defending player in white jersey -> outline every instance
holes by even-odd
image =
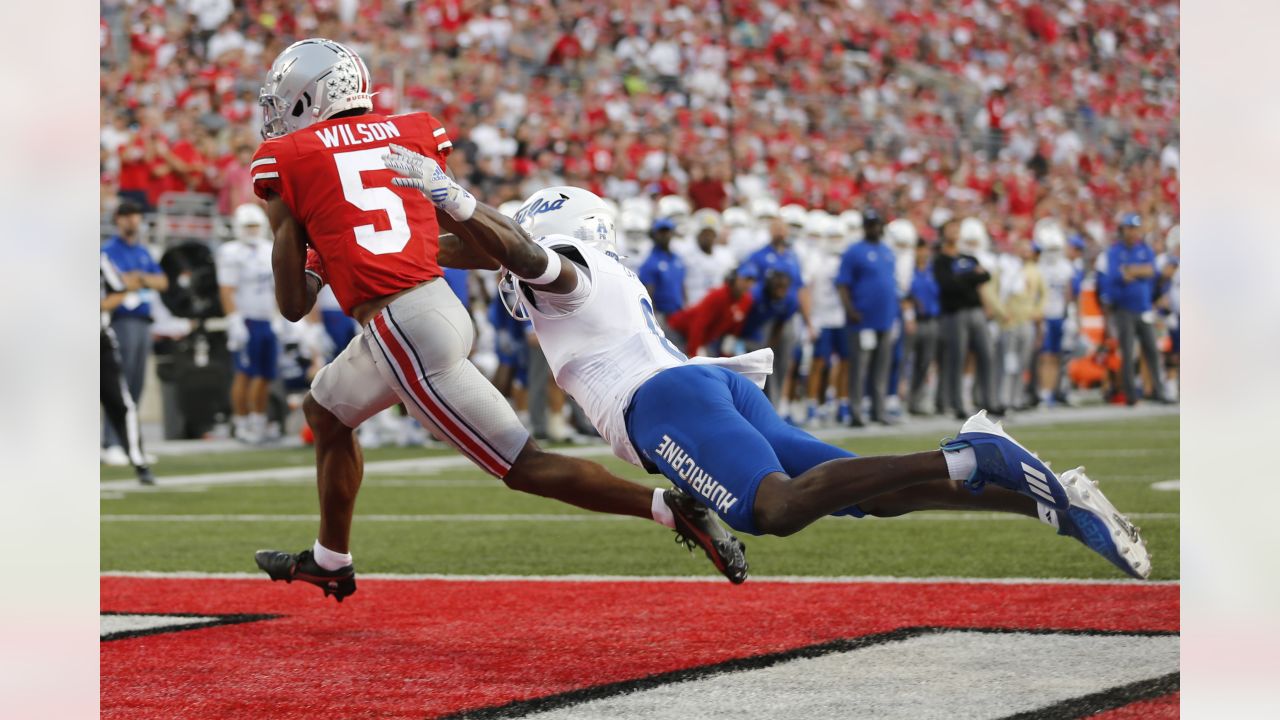
[[[1072,286],[1076,271],[1065,255],[1067,243],[1065,232],[1055,223],[1042,225],[1035,230],[1035,241],[1040,251],[1039,265],[1046,291],[1044,310],[1044,331],[1037,368],[1041,401],[1050,406],[1062,396],[1061,385],[1064,378],[1064,332],[1073,299]]]
[[[806,274],[805,281],[812,290],[812,317],[817,332],[808,382],[808,406],[806,410],[806,423],[812,426],[848,416],[847,358],[848,352],[844,307],[835,281],[842,253],[852,241],[837,218],[821,211],[812,211],[808,217],[808,230],[815,240],[804,264]],[[839,410],[835,413],[826,402],[827,388],[834,388]]]
[[[1062,483],[1048,467],[979,411],[942,450],[901,456],[857,457],[780,420],[755,380],[770,370],[768,349],[733,358],[686,358],[665,338],[655,321],[650,298],[635,274],[622,265],[613,249],[614,225],[599,197],[577,187],[552,187],[531,196],[514,221],[481,204],[456,228],[460,238],[476,245],[504,266],[512,310],[529,316],[557,382],[577,400],[618,457],[666,477],[717,512],[731,527],[753,534],[791,535],[828,514],[891,516],[924,509],[978,509],[1011,512],[1039,518],[1083,542],[1130,575],[1147,577],[1151,562],[1139,535],[1078,469],[1064,474]],[[425,156],[393,145],[383,163],[401,176],[392,182],[417,189],[442,205],[466,192]]]
[[[258,443],[265,439],[269,385],[277,377],[280,346],[272,324],[277,315],[272,266],[272,237],[267,228],[267,215],[258,204],[244,204],[235,209],[233,217],[234,238],[218,248],[216,259],[221,298],[227,321],[227,347],[233,357],[235,372],[231,389],[234,436],[243,442]]]

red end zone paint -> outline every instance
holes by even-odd
[[[204,718],[425,717],[461,711],[828,641],[917,626],[1177,631],[1179,619],[1179,587],[1163,585],[808,583],[750,582],[746,585],[650,582],[360,581],[360,591],[339,606],[312,587],[255,580],[101,578],[102,611],[154,613],[273,614],[279,619],[105,642],[100,653],[103,718]]]

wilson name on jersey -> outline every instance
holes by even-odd
[[[443,126],[428,113],[415,113],[397,116],[370,114],[327,120],[278,138],[266,140],[256,152],[251,165],[254,192],[265,200],[277,194],[307,232],[309,242],[321,256],[335,295],[345,312],[372,299],[404,290],[442,275],[437,259],[439,230],[434,207],[419,191],[390,184],[395,173],[385,168],[381,160],[392,142],[424,154],[444,167],[452,145]]]

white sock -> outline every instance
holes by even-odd
[[[241,439],[245,438],[247,431],[247,416],[241,415],[234,415],[232,419],[233,425],[233,433],[236,438]]]
[[[313,546],[313,556],[317,564],[323,569],[333,571],[343,568],[352,564],[352,556],[348,553],[337,553],[326,548],[317,539]]]
[[[661,488],[655,488],[653,494],[651,506],[651,511],[653,519],[660,524],[671,529],[675,527],[674,515],[669,507],[663,498],[664,490]]]
[[[950,480],[968,481],[976,470],[976,455],[971,447],[966,447],[956,450],[947,450],[943,451],[948,470]]]
[[[1056,530],[1060,528],[1058,513],[1055,509],[1042,503],[1037,503],[1037,516],[1040,521],[1051,526]]]

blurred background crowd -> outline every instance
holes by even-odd
[[[170,280],[163,291],[134,277],[132,294],[109,320],[144,317],[149,332],[121,357],[135,400],[142,396],[148,355],[154,350],[167,436],[233,432],[254,442],[278,434],[288,398],[353,329],[330,305],[297,328],[278,327],[277,370],[270,383],[233,380],[236,351],[243,354],[248,317],[227,307],[247,277],[252,251],[222,249],[268,239],[241,206],[254,204],[248,162],[259,141],[258,86],[271,59],[294,39],[330,36],[361,52],[374,78],[376,112],[426,111],[442,119],[455,143],[449,166],[477,196],[497,207],[555,183],[583,186],[616,203],[624,253],[645,281],[672,339],[689,352],[717,353],[769,343],[778,354],[770,396],[797,424],[896,422],[910,413],[959,412],[976,403],[997,411],[1096,398],[1118,402],[1176,397],[1179,5],[1169,0],[850,0],[831,2],[521,2],[309,0],[135,2],[101,1],[101,172],[103,241],[146,248]],[[529,414],[536,434],[560,438],[573,432],[572,406],[551,387],[535,344],[493,302],[492,277],[456,273],[449,280],[474,310],[479,334],[475,361]],[[408,443],[414,430],[391,418],[384,426]],[[108,258],[140,263],[117,247]]]

